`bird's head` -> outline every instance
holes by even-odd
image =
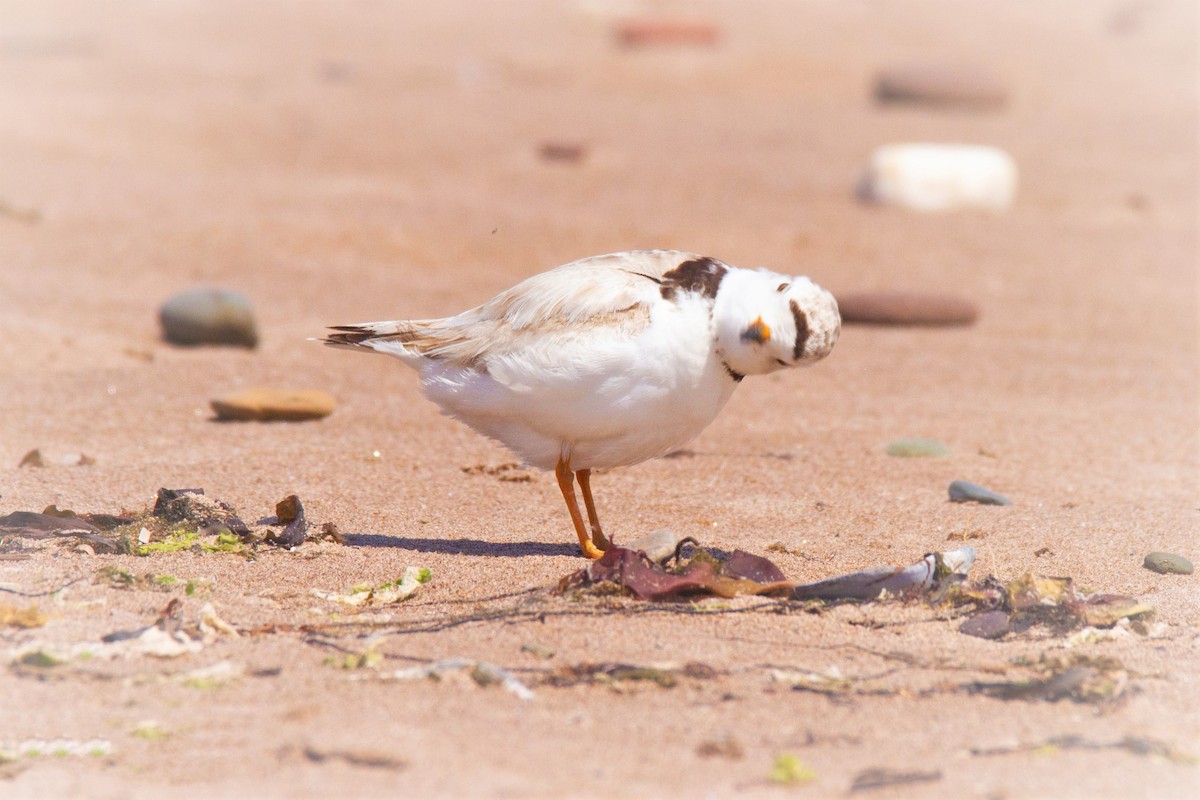
[[[736,269],[726,275],[715,298],[714,323],[718,350],[726,365],[740,375],[764,374],[779,369],[817,361],[829,354],[840,333],[840,316],[834,296],[805,277],[791,277],[762,269],[756,270]]]

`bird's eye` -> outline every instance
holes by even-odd
[[[777,288],[777,292],[781,293],[787,290],[790,284],[785,282],[780,284]]]

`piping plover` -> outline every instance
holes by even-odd
[[[642,250],[585,258],[529,278],[480,306],[449,318],[377,322],[333,327],[324,342],[331,346],[393,355],[420,373],[423,391],[442,411],[508,447],[528,464],[555,472],[584,556],[597,559],[609,545],[598,518],[590,487],[591,469],[633,465],[680,448],[711,423],[743,378],[818,360],[829,354],[841,330],[836,299],[808,278],[734,267],[713,258],[678,251]],[[578,477],[591,536],[578,506],[574,484]]]

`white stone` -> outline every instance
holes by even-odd
[[[965,208],[1005,210],[1013,203],[1017,184],[1017,167],[1012,157],[1000,149],[991,146],[924,143],[907,143],[882,146],[874,151],[860,187],[860,195],[865,199],[926,212],[944,211]]]

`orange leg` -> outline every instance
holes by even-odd
[[[603,551],[597,548],[588,537],[580,511],[574,489],[574,475],[570,468],[569,463],[560,458],[556,465],[555,472],[558,484],[568,508],[584,556],[593,559],[597,559],[603,556]]]
[[[612,544],[603,532],[599,521],[590,487],[590,469],[583,469],[576,473],[588,518],[592,534],[591,538],[596,547],[602,550],[607,550]]]

